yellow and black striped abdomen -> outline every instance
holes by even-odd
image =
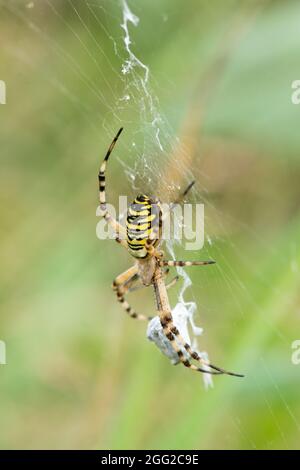
[[[129,250],[132,255],[137,258],[145,258],[147,255],[147,251],[145,247],[146,240],[155,235],[154,246],[158,243],[160,234],[161,216],[161,211],[159,201],[152,199],[145,195],[140,195],[135,198],[133,203],[129,206],[127,216],[127,241]]]

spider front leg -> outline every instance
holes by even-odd
[[[126,293],[129,291],[132,284],[136,279],[138,273],[138,269],[137,264],[115,278],[113,285],[112,284],[113,289],[116,293],[118,300],[121,304],[126,313],[132,318],[140,320],[145,320],[149,321],[153,318],[137,313],[129,304],[125,298]]]
[[[105,177],[106,165],[110,155],[123,129],[121,127],[117,134],[113,140],[106,154],[102,164],[98,175],[99,187],[100,213],[101,216],[105,218],[106,222],[111,226],[113,230],[116,235],[116,241],[126,248],[127,248],[126,237],[126,230],[118,221],[114,219],[108,211],[107,207],[105,190],[106,186],[106,181]]]
[[[176,327],[174,326],[171,311],[166,311],[162,310],[157,313],[159,313],[160,320],[163,330],[164,334],[171,344],[173,349],[177,354],[179,361],[186,367],[199,372],[206,373],[213,375],[220,375],[224,373],[223,371],[213,371],[204,368],[198,367],[191,363],[188,358],[186,358],[181,348],[177,342],[176,338],[181,338],[181,343],[185,349],[186,344],[176,328],[177,336],[172,332],[172,328],[174,331]],[[204,365],[211,368],[211,364],[205,362],[201,360]],[[169,325],[172,324],[172,326]]]
[[[213,374],[224,374],[233,376],[238,377],[244,377],[244,375],[235,373],[224,369],[217,366],[207,361],[200,357],[198,353],[192,349],[190,345],[186,343],[184,339],[173,322],[172,316],[170,312],[166,312],[162,311],[160,314],[161,323],[165,335],[169,340],[177,353],[183,360],[181,361],[186,367],[203,372]],[[190,357],[195,360],[199,362],[203,365],[218,372],[209,371],[195,366],[185,359],[182,351],[177,344],[177,340],[184,348],[187,352]]]

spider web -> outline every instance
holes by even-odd
[[[162,161],[166,166],[175,151],[174,144],[177,140],[166,118],[161,112],[158,98],[152,90],[149,77],[150,73],[149,67],[142,62],[133,51],[133,40],[131,39],[130,28],[138,26],[140,20],[130,9],[126,0],[121,0],[122,18],[121,27],[123,31],[124,48],[127,54],[121,65],[124,87],[123,96],[119,99],[116,107],[118,116],[127,111],[127,106],[134,106],[138,113],[138,125],[135,132],[137,140],[142,142],[138,149],[134,139],[133,146],[138,156],[135,160],[134,168],[124,164],[124,170],[134,189],[138,190],[137,180],[139,176],[149,189],[154,181],[160,181],[160,185],[164,185],[164,193],[168,192],[172,197],[172,193],[181,189],[165,179],[162,170]],[[196,301],[186,301],[185,297],[186,291],[192,284],[191,278],[183,268],[177,267],[178,275],[184,280],[179,293],[177,303],[172,310],[174,323],[182,334],[184,340],[192,346],[204,359],[209,360],[208,355],[205,351],[199,351],[196,336],[202,335],[203,329],[195,325],[194,315],[197,309]],[[165,338],[158,317],[156,317],[148,324],[147,337],[157,345],[175,364],[179,362],[176,354],[169,343]],[[167,248],[172,258],[176,259],[174,246],[175,241],[167,240]],[[204,382],[206,387],[212,386],[212,375],[203,373]],[[190,173],[184,166],[180,172],[187,178]],[[192,329],[193,337],[191,341],[188,329],[188,322]],[[179,345],[184,352],[183,345]]]
[[[171,201],[175,199],[181,189],[181,185],[167,179],[165,173],[167,168],[174,165],[173,156],[179,141],[167,120],[160,109],[159,101],[150,84],[150,68],[140,60],[133,50],[133,41],[131,37],[131,29],[139,26],[139,18],[131,10],[126,0],[116,3],[116,21],[122,33],[118,41],[107,31],[104,23],[100,22],[97,10],[105,13],[105,9],[100,3],[86,2],[87,9],[111,40],[112,52],[117,56],[119,69],[112,68],[117,77],[117,87],[115,91],[104,77],[96,59],[91,57],[111,92],[114,97],[114,103],[107,103],[103,93],[91,85],[91,89],[106,110],[101,123],[106,140],[104,148],[120,126],[124,126],[126,132],[130,134],[132,141],[131,146],[124,146],[127,157],[127,163],[120,157],[114,156],[120,163],[134,192],[141,192],[143,187],[150,188],[156,186],[156,194],[162,194]],[[178,301],[173,310],[174,323],[179,329],[188,343],[208,361],[208,354],[204,351],[199,351],[195,336],[201,335],[203,330],[195,324],[194,318],[197,308],[195,300],[185,300],[186,291],[192,284],[191,277],[179,266],[176,270],[183,281],[178,297]],[[157,320],[149,324],[147,335],[174,363],[178,362],[177,355],[163,338],[161,324]],[[90,33],[93,40],[108,63],[110,61],[97,39],[90,31],[76,3],[70,0],[69,3],[82,26]],[[176,163],[181,176],[181,184],[186,184],[192,180],[192,173],[185,164],[186,156],[182,148],[181,161]],[[89,51],[79,36],[63,17],[55,7],[54,2],[46,1],[53,12],[77,38],[89,56]],[[169,240],[166,245],[173,259],[175,259],[174,243],[181,243]],[[205,386],[212,386],[212,377],[208,374],[203,374]],[[188,324],[190,324],[194,337],[190,340]],[[125,216],[121,213],[120,220]],[[90,81],[84,76],[85,81]]]
[[[71,9],[80,26],[87,34],[99,52],[98,58],[93,55],[78,31],[63,16],[53,0],[45,0],[49,12],[65,26],[66,32],[76,38],[81,49],[97,69],[103,83],[102,89],[78,64],[75,56],[39,26],[38,22],[30,18],[29,13],[35,6],[35,2],[0,2],[8,10],[27,25],[62,61],[72,74],[86,86],[94,100],[99,103],[98,123],[90,120],[90,103],[84,103],[54,75],[47,77],[56,89],[66,96],[82,111],[87,123],[95,134],[95,139],[101,139],[101,147],[105,149],[118,128],[124,126],[126,132],[130,137],[130,144],[122,142],[116,156],[120,166],[119,170],[125,172],[133,194],[147,188],[153,192],[152,187],[161,199],[170,202],[176,198],[179,192],[193,179],[193,172],[189,165],[189,153],[185,149],[161,108],[159,100],[159,86],[148,67],[138,53],[138,35],[141,34],[143,18],[136,12],[138,6],[124,0],[113,2],[114,8],[107,9],[104,2],[89,0],[80,3],[70,0],[66,2]],[[228,296],[243,317],[243,307],[240,301],[240,293],[246,296],[255,313],[259,316],[265,315],[254,300],[222,251],[222,242],[231,243],[231,247],[236,256],[251,270],[251,260],[245,258],[239,248],[228,240],[223,214],[219,214],[217,209],[206,196],[206,188],[193,188],[191,196],[195,201],[203,201],[206,206],[206,222],[212,215],[217,223],[217,234],[212,232],[206,233],[205,253],[209,256],[212,252],[217,253],[219,263],[216,267],[222,281],[228,287]],[[183,282],[173,309],[178,326],[186,336],[190,334],[187,328],[187,320],[191,325],[194,336],[202,334],[198,316],[194,320],[194,314],[201,312],[201,298],[194,292],[191,278],[186,270],[177,268]],[[300,427],[295,415],[268,371],[273,386],[286,411],[299,431]],[[110,39],[110,45],[105,50],[89,26],[89,21],[96,22],[101,32]],[[279,423],[267,397],[263,396],[275,425],[285,441],[285,434]],[[269,329],[283,342],[288,343],[278,328],[265,319]],[[115,79],[112,84],[105,76],[101,67],[101,61],[105,62]],[[171,257],[175,257],[179,241],[166,244]],[[244,435],[243,427],[238,417],[233,417],[234,426]],[[175,166],[178,178],[167,178],[168,170]],[[244,227],[259,244],[263,242],[256,233],[252,233],[250,227]],[[203,377],[207,386],[212,385],[211,376],[205,374]],[[113,98],[113,102],[107,101],[105,93],[106,89]],[[128,157],[125,164],[120,155],[126,153]],[[192,346],[198,348],[195,337],[191,339]],[[158,327],[148,334],[152,337],[158,330]],[[180,158],[174,158],[180,147]],[[159,339],[158,345],[163,351],[163,346]],[[195,253],[194,259],[199,259],[199,253]],[[265,367],[264,359],[260,359],[261,365]],[[30,63],[30,59],[22,57],[24,61]],[[255,443],[250,442],[250,447],[255,447]],[[268,284],[267,279],[262,279],[263,283]],[[213,332],[205,330],[207,336]],[[98,129],[102,129],[101,136]],[[271,246],[265,249],[272,250]]]
[[[55,77],[48,77],[54,87],[80,107],[90,125],[96,132],[99,140],[99,127],[103,130],[101,134],[103,147],[105,149],[118,128],[123,126],[130,136],[131,144],[118,143],[122,148],[122,153],[126,153],[126,164],[121,157],[115,156],[126,175],[134,195],[137,191],[144,192],[144,188],[155,189],[154,193],[171,203],[193,178],[192,172],[184,161],[189,159],[182,146],[180,160],[176,162],[177,171],[180,175],[180,182],[169,180],[166,176],[168,169],[174,166],[174,155],[180,142],[160,108],[159,99],[152,89],[149,68],[134,52],[133,40],[130,31],[139,27],[139,18],[134,14],[125,0],[114,2],[115,12],[109,14],[114,16],[116,25],[119,31],[112,33],[106,27],[106,9],[100,2],[86,1],[82,11],[82,5],[72,0],[67,1],[81,27],[85,30],[101,56],[109,66],[116,77],[116,86],[112,86],[102,71],[98,58],[93,56],[80,35],[64,17],[54,1],[45,0],[49,10],[77,40],[79,44],[97,70],[107,89],[114,99],[112,103],[108,102],[103,91],[77,63],[76,59],[34,21],[30,19],[30,11],[36,7],[35,2],[13,2],[4,6],[20,19],[54,51],[72,71],[75,77],[80,79],[99,103],[101,113],[99,126],[89,120],[89,106],[81,101]],[[206,351],[199,351],[195,337],[190,341],[188,323],[190,324],[194,336],[201,335],[203,330],[195,324],[194,318],[197,308],[195,300],[186,300],[186,291],[192,284],[191,277],[179,266],[176,270],[183,281],[178,297],[178,303],[173,307],[174,322],[188,342],[208,360]],[[148,329],[147,336],[151,340],[176,363],[176,356],[171,348],[165,351],[161,327],[152,323]],[[89,27],[85,16],[86,12],[96,22],[100,29],[111,40],[111,51],[105,51]],[[174,244],[180,244],[179,240],[173,241],[169,240],[166,247],[174,260],[175,258]],[[206,386],[212,386],[212,376],[204,373],[203,377]],[[113,65],[110,58],[113,54],[118,58],[118,66]],[[30,63],[30,59],[26,58],[26,64]],[[121,221],[125,214],[120,214]]]

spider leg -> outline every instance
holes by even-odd
[[[149,238],[146,240],[145,247],[149,256],[152,256],[157,258],[158,259],[162,259],[164,255],[163,251],[158,249],[154,246],[157,240],[158,232],[153,231]]]
[[[175,201],[171,203],[165,213],[164,213],[162,217],[162,221],[164,221],[175,206],[181,202],[193,186],[195,183],[195,181],[192,181],[183,192],[184,193],[179,194],[179,195]]]
[[[129,285],[128,284],[128,288],[126,283],[127,292],[131,293],[139,290],[145,287],[143,284],[142,284],[135,286],[131,287],[133,283],[135,280]]]
[[[220,368],[201,358],[197,352],[192,350],[191,346],[186,342],[174,324],[168,298],[166,287],[164,283],[163,274],[161,267],[157,266],[153,279],[153,284],[155,292],[158,312],[160,317],[160,321],[165,335],[170,342],[173,348],[177,354],[180,361],[187,367],[200,372],[215,374],[225,374],[237,376],[241,376],[239,375]],[[186,359],[177,341],[181,344],[191,358],[201,363],[201,364],[215,371],[208,371],[196,366]]]
[[[125,248],[128,249],[128,245],[126,240],[125,239],[121,239],[117,237],[115,239],[117,243],[118,243]]]
[[[132,287],[132,285],[140,280],[140,277],[138,273],[137,273],[133,275],[129,280],[125,282],[124,286],[128,287],[128,292],[131,292],[135,290],[143,287],[143,285],[138,286],[136,287]]]
[[[164,334],[170,342],[173,348],[177,354],[179,361],[186,367],[199,372],[206,373],[213,375],[221,375],[227,372],[220,370],[208,370],[204,368],[196,366],[193,364],[185,357],[183,352],[176,339],[180,341],[186,350],[186,344],[178,331],[178,335],[174,334],[173,331],[176,327],[173,325],[171,311],[159,311],[160,320],[162,325]],[[199,357],[201,363],[206,366],[212,368],[211,364],[203,360]],[[191,354],[187,351],[190,355],[190,356],[194,358]]]
[[[174,286],[177,282],[179,280],[179,276],[177,274],[170,282],[166,284],[166,288],[167,290]]]
[[[173,279],[166,284],[166,289],[168,289],[172,287],[176,284],[179,279],[179,277],[177,274]],[[137,286],[131,287],[129,287],[128,292],[133,292],[141,289],[144,287],[146,287],[142,284]],[[164,274],[166,278],[169,272],[169,269],[166,269],[164,273]],[[133,281],[137,280],[138,278],[137,279],[133,279]]]
[[[193,180],[187,187],[183,192],[184,193],[179,194],[179,195],[175,201],[170,205],[170,208],[171,210],[174,206],[175,205],[180,203],[188,193],[193,186],[194,186],[195,182],[195,180]]]
[[[152,319],[152,317],[144,316],[146,315],[139,314],[131,307],[125,298],[126,293],[128,292],[133,282],[135,282],[137,277],[138,269],[137,264],[123,273],[116,277],[113,283],[112,287],[116,294],[118,300],[121,304],[126,313],[132,318],[140,320],[146,320],[148,321]]]
[[[117,236],[116,240],[123,246],[126,247],[128,246],[123,243],[126,238],[126,229],[116,220],[112,217],[108,211],[106,201],[106,195],[105,191],[106,185],[105,175],[106,167],[107,162],[112,151],[123,129],[121,127],[117,134],[113,140],[106,154],[102,164],[98,175],[99,185],[100,214],[100,215],[104,217],[107,223],[110,224]],[[120,235],[123,238],[120,241]]]
[[[146,242],[145,248],[146,248],[148,255],[156,257],[158,259],[162,258],[163,254],[160,250],[158,250],[151,244]]]
[[[210,368],[213,369],[219,373],[239,377],[245,377],[241,374],[238,374],[224,369],[217,366],[201,358],[197,352],[193,350],[189,344],[185,342],[184,338],[183,338],[175,325],[174,325],[172,317],[169,312],[167,312],[161,316],[161,323],[163,327],[164,332],[167,338],[171,341],[172,345],[173,345],[172,341],[176,343],[177,338],[179,342],[193,359]],[[171,340],[171,335],[173,339]]]
[[[215,264],[216,262],[212,260],[202,261],[186,261],[168,260],[161,260],[160,259],[159,264],[161,267],[165,266],[172,267],[176,267],[181,266],[179,267],[199,266],[206,265]]]

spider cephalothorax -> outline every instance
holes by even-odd
[[[164,259],[164,254],[160,249],[162,223],[163,219],[160,202],[157,198],[144,195],[138,195],[128,209],[126,225],[126,229],[110,215],[106,204],[105,187],[105,172],[108,159],[123,128],[121,128],[111,143],[100,169],[98,177],[99,183],[100,213],[111,226],[116,236],[116,241],[128,250],[128,251],[136,260],[134,265],[115,279],[113,283],[113,287],[119,301],[128,315],[141,320],[148,320],[152,318],[139,314],[130,306],[125,298],[125,294],[135,289],[134,284],[139,281],[142,287],[153,285],[155,294],[157,309],[164,335],[170,342],[179,360],[184,366],[197,371],[213,374],[225,374],[237,376],[243,376],[225,370],[212,364],[204,359],[186,343],[174,324],[167,294],[167,289],[175,283],[177,278],[166,284],[165,279],[171,266],[189,266],[214,264],[214,261],[176,261]],[[176,202],[186,195],[193,184],[192,182]],[[201,364],[204,368],[191,364],[191,358]]]

